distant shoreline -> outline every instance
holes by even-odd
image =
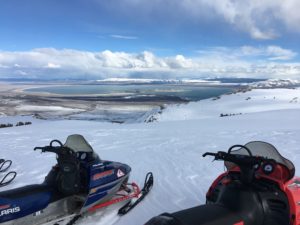
[[[154,87],[172,87],[177,94],[171,95],[168,89],[164,95],[164,88],[157,90],[162,92],[159,95],[154,92],[152,94],[140,92],[126,92],[127,89],[123,89],[119,92],[84,94],[63,94],[44,92],[36,92],[28,91],[28,89],[37,88],[60,87],[83,85],[95,85],[90,83],[70,83],[66,82],[60,83],[12,83],[0,82],[0,114],[9,116],[22,115],[32,115],[37,118],[48,119],[63,119],[96,120],[121,123],[134,120],[147,121],[147,118],[153,113],[162,113],[162,110],[169,105],[178,104],[184,104],[190,101],[182,97],[180,88],[201,87],[232,88],[232,92],[222,94],[228,94],[246,91],[257,88],[294,88],[295,84],[288,80],[279,80],[278,82],[272,81],[268,82],[254,83],[252,85],[238,84],[232,85],[219,83],[214,85],[208,84],[194,85],[196,84],[164,84],[155,84]],[[139,87],[146,87],[150,84],[130,84]],[[109,88],[111,84],[98,84],[97,82],[96,86],[101,86]],[[112,86],[128,87],[129,84],[115,84]],[[216,99],[223,93],[204,98],[209,98]],[[141,88],[142,92],[145,89]],[[177,93],[176,88],[179,88]]]
[[[4,115],[12,116],[19,115],[33,115],[38,118],[49,119],[82,119],[105,120],[103,121],[109,120],[120,123],[125,122],[129,117],[130,121],[141,118],[146,120],[150,112],[157,112],[163,109],[166,105],[188,103],[189,101],[178,96],[164,95],[145,95],[138,93],[128,96],[121,93],[99,94],[59,94],[44,92],[31,92],[26,90],[34,88],[44,88],[56,86],[71,86],[74,84],[18,84],[0,83],[0,112]],[[178,85],[174,85],[174,87],[179,87]]]

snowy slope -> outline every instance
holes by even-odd
[[[69,134],[76,133],[83,134],[99,154],[101,158],[124,162],[132,166],[131,178],[142,185],[146,171],[153,171],[155,178],[155,182],[153,190],[139,206],[123,217],[119,218],[112,212],[99,213],[79,222],[81,224],[110,225],[141,225],[151,217],[166,211],[171,212],[204,203],[205,199],[205,194],[211,182],[224,168],[221,162],[211,162],[211,158],[201,158],[202,153],[209,151],[225,150],[233,144],[244,144],[250,141],[257,140],[267,141],[275,145],[283,155],[291,159],[295,163],[296,171],[300,171],[300,116],[300,104],[296,98],[300,96],[300,90],[282,89],[270,89],[266,90],[256,90],[249,92],[223,96],[217,101],[207,100],[167,109],[162,115],[159,122],[147,124],[122,124],[124,125],[86,121],[44,121],[34,120],[31,126],[0,129],[1,143],[1,157],[12,159],[14,163],[12,167],[19,173],[16,181],[9,186],[11,188],[33,183],[38,183],[43,181],[45,175],[56,161],[54,155],[48,154],[41,154],[32,150],[36,146],[42,146],[48,144],[51,139],[59,139],[63,141]],[[219,113],[241,113],[242,115],[227,117],[219,117]],[[1,117],[0,122],[21,120],[17,118]],[[251,100],[244,100],[250,96]]]
[[[268,80],[256,82],[249,84],[250,87],[255,88],[274,88],[293,87],[293,86],[295,87],[300,85],[300,81],[299,80],[285,79],[270,79]]]
[[[186,105],[168,107],[162,114],[157,116],[160,121],[179,120],[188,120],[195,119],[214,118],[220,116],[220,114],[245,114],[262,112],[267,111],[272,111],[292,109],[300,109],[300,89],[256,89],[243,93],[241,92],[236,94],[230,95],[225,95],[221,96],[221,99],[214,100],[212,99],[208,99],[198,102],[192,102]]]

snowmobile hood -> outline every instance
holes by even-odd
[[[284,166],[288,169],[289,173],[288,181],[294,177],[295,173],[295,168],[293,163],[289,160],[283,157],[273,145],[266,142],[260,141],[253,141],[248,143],[244,146],[246,147],[250,150],[253,156],[258,156],[263,157],[274,160],[278,163]],[[232,154],[236,154],[249,155],[249,154],[244,148],[240,148],[231,152]],[[227,162],[225,160],[225,165],[228,171],[232,168],[233,163]]]
[[[85,139],[82,135],[77,134],[73,134],[68,136],[66,141],[64,145],[64,146],[69,148],[73,150],[75,152],[94,152],[92,147],[91,146]]]

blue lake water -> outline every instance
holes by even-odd
[[[211,86],[180,85],[164,85],[160,84],[138,85],[117,85],[113,84],[107,85],[101,85],[81,85],[59,86],[50,86],[46,87],[36,88],[27,89],[26,91],[31,92],[43,92],[55,94],[70,95],[74,95],[78,96],[83,95],[119,95],[124,97],[145,96],[153,97],[166,96],[178,97],[185,100],[194,101],[218,96],[227,93],[232,92],[234,88],[233,87]]]

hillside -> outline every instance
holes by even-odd
[[[255,140],[267,141],[276,146],[281,153],[295,163],[296,171],[300,171],[300,155],[299,151],[300,141],[300,89],[258,89],[250,92],[226,95],[217,100],[210,99],[185,105],[171,107],[166,109],[158,118],[158,122],[151,123],[121,124],[104,123],[89,121],[56,121],[38,120],[27,117],[0,117],[0,123],[31,120],[33,125],[0,129],[1,141],[1,157],[13,160],[12,168],[18,172],[18,176],[12,184],[2,189],[18,187],[23,185],[42,182],[45,176],[55,162],[55,156],[50,154],[42,154],[33,151],[33,147],[47,145],[51,139],[59,139],[64,141],[69,134],[78,133],[84,135],[102,159],[106,159],[128,163],[132,168],[131,179],[141,184],[147,171],[153,171],[155,178],[155,182],[153,190],[139,206],[123,217],[117,217],[113,211],[106,210],[105,214],[99,213],[82,220],[77,224],[118,225],[141,225],[150,218],[165,211],[171,212],[204,203],[206,191],[213,180],[224,168],[221,162],[211,162],[211,158],[201,158],[202,153],[209,151],[227,150],[232,144],[243,144]],[[220,117],[221,114],[233,115]]]

